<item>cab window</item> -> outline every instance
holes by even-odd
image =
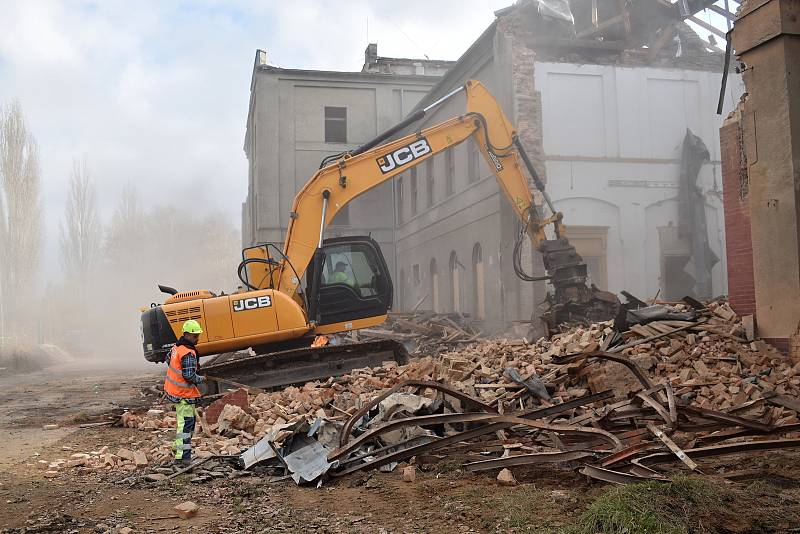
[[[323,273],[323,280],[325,285],[342,284],[349,286],[362,298],[374,296],[378,293],[375,286],[376,277],[379,273],[378,262],[371,247],[355,244],[345,244],[330,247],[326,247],[326,258]]]

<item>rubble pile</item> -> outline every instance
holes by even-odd
[[[299,483],[343,476],[358,470],[407,468],[420,458],[456,458],[468,471],[493,470],[501,472],[500,483],[514,484],[513,473],[501,471],[520,464],[567,463],[591,478],[620,483],[665,477],[651,465],[679,461],[696,471],[695,458],[755,450],[800,446],[800,400],[800,365],[757,339],[750,318],[739,319],[724,302],[655,305],[628,311],[627,328],[619,332],[620,320],[571,328],[550,338],[530,343],[524,340],[477,340],[398,366],[396,362],[273,392],[240,389],[226,394],[199,413],[193,445],[197,459],[238,458],[240,468],[287,476]],[[123,414],[122,425],[152,433],[151,446],[138,458],[102,450],[75,459],[84,468],[133,470],[170,461],[175,419],[169,411],[154,408],[144,414]],[[66,461],[46,462],[48,473],[75,466]],[[405,480],[414,480],[414,469],[403,469]]]
[[[409,352],[415,354],[434,355],[457,346],[477,341],[483,337],[483,332],[474,328],[469,318],[459,313],[437,313],[430,311],[420,311],[416,312],[391,312],[388,316],[387,320],[380,328],[376,327],[360,330],[358,336],[368,339],[390,339],[401,342],[408,346]]]
[[[35,467],[44,471],[43,476],[47,478],[55,478],[61,471],[72,469],[81,474],[93,471],[114,469],[132,472],[149,465],[149,459],[146,452],[141,450],[117,449],[114,453],[108,446],[104,446],[98,450],[84,453],[76,452],[65,458],[60,458],[50,461],[40,460],[35,463]]]

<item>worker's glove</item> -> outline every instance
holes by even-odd
[[[196,375],[196,380],[195,384],[197,385],[202,384],[206,382],[206,377],[203,375],[198,375],[200,374]]]

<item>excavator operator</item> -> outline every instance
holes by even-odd
[[[183,325],[182,329],[183,335],[172,348],[169,355],[168,364],[164,385],[164,389],[167,399],[175,404],[177,428],[173,448],[175,452],[175,463],[181,465],[189,464],[191,460],[191,440],[195,425],[195,405],[201,396],[200,392],[197,386],[205,381],[205,377],[199,374],[199,360],[197,355],[196,346],[203,331],[199,323],[195,320],[188,320]]]
[[[352,287],[356,286],[354,280],[347,274],[346,269],[346,265],[342,260],[336,263],[332,277],[331,283],[342,283]]]

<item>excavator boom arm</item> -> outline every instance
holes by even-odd
[[[321,243],[324,231],[341,209],[358,196],[416,165],[460,143],[473,136],[489,166],[496,175],[501,188],[537,246],[545,240],[544,225],[548,222],[556,223],[556,233],[560,234],[560,217],[543,221],[536,215],[537,211],[532,205],[531,189],[520,165],[526,163],[537,187],[545,194],[542,185],[516,137],[516,133],[496,100],[480,82],[468,81],[463,88],[466,92],[467,110],[465,114],[379,146],[374,141],[320,169],[297,194],[294,201],[283,251],[285,258],[280,268],[272,271],[273,280],[263,279],[263,288],[270,285],[289,295],[294,295],[300,284],[300,279]],[[425,115],[420,113],[401,124],[403,126]],[[441,103],[443,99],[427,107],[423,112]],[[377,139],[387,138],[391,130]],[[458,90],[444,98],[456,96]]]

